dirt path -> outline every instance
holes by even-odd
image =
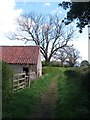
[[[57,84],[57,80],[58,76],[57,76],[54,78],[53,79],[48,89],[41,97],[41,101],[36,108],[38,109],[29,117],[32,118],[56,118],[55,114],[56,108],[56,104],[58,99],[57,90],[58,89]]]

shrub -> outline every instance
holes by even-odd
[[[12,78],[13,72],[9,65],[10,64],[5,63],[7,62],[2,61],[2,99],[3,101],[7,101],[12,94]]]
[[[89,62],[87,60],[83,60],[81,63],[81,66],[89,66]]]
[[[80,69],[81,74],[81,78],[83,83],[84,88],[86,89],[89,94],[90,94],[90,68],[88,67],[89,68],[84,68]]]
[[[59,106],[59,116],[63,118],[88,118],[90,116],[89,113],[90,109],[88,108],[88,104],[90,103],[88,99],[90,96],[90,90],[89,92],[90,86],[90,73],[89,69],[84,71],[82,70],[81,72],[81,69],[83,69],[83,67],[80,68],[69,68],[65,70],[63,75],[61,75],[59,82],[59,90],[60,94],[59,96],[60,102],[58,106]]]
[[[50,64],[50,66],[55,67],[60,67],[60,63],[57,61],[51,61]]]
[[[79,74],[78,70],[70,69],[67,70],[63,73],[69,78],[74,78],[79,75]]]
[[[70,66],[68,64],[64,64],[63,67],[68,68]]]
[[[47,62],[43,61],[42,64],[43,67],[47,66],[52,67],[60,67],[60,63],[56,61]]]

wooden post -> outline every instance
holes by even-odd
[[[12,86],[12,89],[11,87],[12,91],[13,92],[14,92],[13,88],[14,90],[13,85],[14,76],[12,74],[12,84],[11,82]]]
[[[19,88],[19,75],[18,73],[18,77],[17,80],[18,78],[17,83],[17,91]]]
[[[29,88],[30,86],[30,74],[29,72],[28,78]]]
[[[29,84],[29,88],[30,86],[30,78],[28,78]]]
[[[13,91],[13,80],[14,78],[12,74],[12,76],[12,93]]]
[[[88,60],[90,64],[90,21],[88,24]]]
[[[27,77],[25,73],[25,80],[24,78],[25,85],[25,89],[27,86]]]
[[[24,81],[23,79],[24,84],[24,88],[26,88],[26,73],[24,71],[23,77],[24,75]]]

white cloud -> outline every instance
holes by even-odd
[[[59,7],[57,8],[50,13],[52,14],[62,14],[62,12]]]
[[[24,42],[25,41],[15,41],[17,40],[13,41],[9,40],[3,35],[6,33],[10,31],[14,31],[16,29],[16,25],[15,20],[20,14],[22,11],[21,9],[15,9],[15,0],[4,0],[0,1],[0,45],[25,45]],[[77,40],[74,41],[74,44],[77,50],[78,49],[80,52],[81,57],[82,55],[82,59],[84,59],[88,60],[88,30],[86,27],[81,35],[80,33],[80,35],[77,39]],[[57,13],[57,14],[59,13],[60,15],[60,10],[61,9],[57,8],[51,12],[54,14]],[[48,3],[44,3],[49,6],[50,4]],[[61,12],[62,14],[62,11]]]
[[[52,4],[48,3],[45,3],[44,6],[50,6]]]
[[[19,18],[19,16],[22,11],[21,9],[15,9],[15,0],[2,0],[0,3],[0,41],[4,39],[5,39],[5,35],[3,35],[10,31],[14,31],[16,28],[16,22],[15,21],[18,16]],[[1,41],[0,43],[1,45]]]

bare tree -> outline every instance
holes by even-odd
[[[80,58],[81,58],[79,54],[79,51],[74,48],[73,45],[71,46],[65,47],[61,49],[60,49],[56,52],[54,53],[53,58],[60,61],[61,66],[65,65],[64,64],[64,63],[68,63],[68,65],[72,67],[79,61],[76,61]]]
[[[65,49],[63,48],[64,49],[59,49],[58,51],[54,53],[53,58],[60,61],[60,66],[63,66],[65,61],[66,61],[66,60],[68,56],[68,55]]]
[[[81,53],[76,49],[72,47],[68,47],[66,50],[67,54],[67,60],[66,61],[69,65],[70,66],[72,67],[76,65],[74,64],[76,64],[78,59],[81,58],[79,54]]]
[[[43,56],[46,62],[50,62],[51,59],[54,53],[60,49],[66,47],[64,46],[68,46],[69,41],[73,38],[74,30],[72,29],[68,30],[67,34],[66,31],[64,24],[61,21],[59,16],[57,15],[54,16],[50,15],[49,15],[45,17],[44,16],[39,14],[40,15],[38,15],[34,13],[31,13],[29,14],[22,15],[18,20],[17,18],[17,22],[19,26],[19,28],[16,33],[12,33],[9,38],[14,40],[15,39],[20,40],[24,40],[26,42],[30,41],[35,43],[35,44],[40,46],[40,49]]]

